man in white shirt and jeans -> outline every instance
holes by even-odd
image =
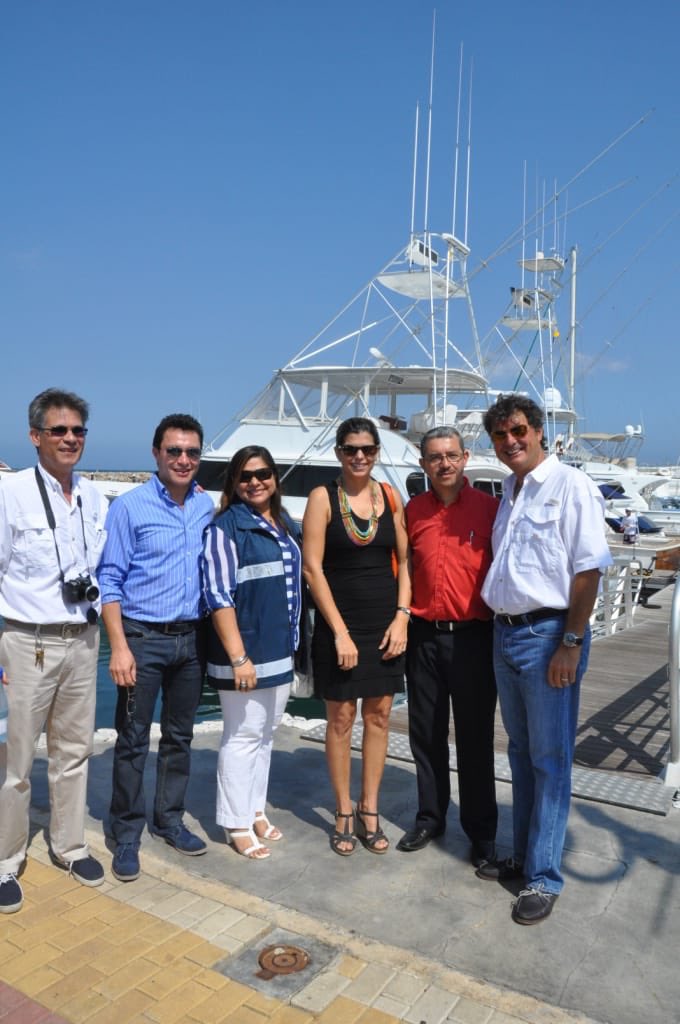
[[[587,666],[590,643],[589,620],[597,594],[601,573],[612,561],[605,538],[603,497],[586,474],[545,453],[542,410],[524,395],[501,395],[485,414],[484,423],[499,459],[513,472],[506,480],[492,538],[494,558],[482,589],[482,597],[494,611],[494,666],[502,717],[508,735],[513,794],[513,856],[503,863],[491,862],[478,868],[477,877],[489,880],[525,879],[525,887],[514,904],[512,915],[517,924],[534,925],[548,917],[564,883],[560,868],[571,795],[571,773],[577,724],[580,683]]]
[[[37,451],[38,466],[4,477],[0,485],[0,612],[5,622],[0,641],[0,659],[9,680],[6,692],[9,704],[6,777],[0,792],[0,913],[19,911],[24,899],[17,877],[25,859],[29,835],[30,775],[40,732],[46,727],[50,808],[50,844],[53,861],[86,886],[98,886],[105,880],[102,867],[90,854],[84,836],[88,760],[93,748],[100,603],[95,573],[105,538],[106,499],[73,469],[83,454],[89,408],[84,400],[69,392],[51,388],[39,394],[29,405],[29,436]]]

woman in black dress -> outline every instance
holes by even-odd
[[[404,655],[410,611],[410,585],[407,564],[407,542],[402,502],[397,492],[377,483],[370,475],[381,447],[376,426],[370,419],[354,418],[344,421],[337,430],[335,451],[341,465],[340,477],[332,485],[314,488],[309,497],[303,523],[303,571],[317,608],[312,646],[312,656],[316,693],[327,702],[326,756],[336,800],[336,826],[331,841],[334,852],[346,857],[355,850],[357,836],[371,853],[386,853],[389,844],[378,819],[378,798],[387,748],[389,717],[394,694],[404,690]],[[362,701],[363,738],[361,794],[354,812],[350,795],[351,735],[359,697]]]

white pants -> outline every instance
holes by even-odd
[[[256,811],[264,811],[268,786],[274,732],[280,722],[289,697],[290,685],[286,684],[269,688],[252,690],[245,694],[234,691],[219,691],[224,725],[217,765],[217,795],[216,818],[217,824],[228,829],[247,829],[253,826]]]
[[[66,865],[87,856],[89,851],[84,839],[84,830],[88,761],[93,749],[99,628],[93,625],[77,636],[69,639],[46,635],[42,637],[44,660],[42,667],[36,666],[35,634],[7,625],[0,639],[0,662],[5,668],[10,682],[6,689],[9,707],[6,776],[0,792],[0,874],[16,874],[24,860],[28,843],[31,788],[30,778],[37,742],[44,726],[47,735],[48,777],[50,808],[50,841],[52,853]]]

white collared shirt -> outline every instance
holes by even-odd
[[[90,602],[66,604],[63,597],[55,544],[55,536],[65,580],[70,580],[88,572],[94,580],[105,538],[105,521],[108,505],[106,498],[87,480],[74,472],[71,504],[67,502],[58,481],[39,466],[56,523],[55,533],[50,529],[33,468],[3,476],[0,486],[0,615],[30,624],[85,622]],[[95,601],[93,606],[100,612],[100,601]]]
[[[526,476],[517,498],[512,498],[517,478],[513,475],[505,479],[503,497],[494,526],[492,540],[494,558],[482,589],[482,597],[495,612],[516,615],[542,607],[568,609],[572,579],[577,573],[593,569],[603,570],[613,562],[605,537],[604,501],[596,486],[584,472],[562,463],[552,454]]]

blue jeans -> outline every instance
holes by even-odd
[[[554,688],[547,683],[548,665],[563,636],[565,617],[561,615],[526,626],[507,626],[496,620],[494,628],[494,667],[503,722],[509,737],[508,754],[512,773],[514,858],[523,863],[527,886],[556,894],[561,892],[564,882],[560,869],[571,795],[571,772],[575,743],[581,679],[586,669],[590,645],[590,630],[586,631],[575,684],[564,688]]]
[[[200,698],[203,677],[202,638],[199,630],[176,636],[156,632],[133,620],[124,620],[126,639],[136,662],[136,685],[133,690],[119,686],[115,719],[118,735],[114,751],[112,800],[110,810],[111,831],[116,843],[139,843],[146,819],[143,777],[149,746],[149,734],[158,693],[162,692],[161,717],[153,820],[154,830],[158,832],[173,831],[182,821],[185,794],[190,772],[190,752],[195,714]]]

